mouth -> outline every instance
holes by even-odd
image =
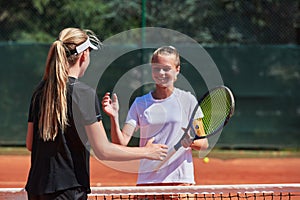
[[[161,78],[156,78],[156,82],[161,84],[166,83],[168,83],[168,79],[167,78],[163,78],[159,77]]]

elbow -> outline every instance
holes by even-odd
[[[32,146],[27,144],[26,145],[27,150],[31,152],[32,150]]]
[[[94,151],[94,154],[98,160],[109,160],[109,156],[107,152],[106,154],[105,151]]]
[[[94,151],[94,154],[98,160],[105,160],[105,156],[101,153],[96,151]]]
[[[26,140],[26,146],[27,150],[31,152],[32,150],[32,140],[27,137]]]

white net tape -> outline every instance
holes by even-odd
[[[138,186],[140,187],[133,186],[111,187],[92,187],[92,192],[89,196],[89,199],[144,199],[190,199],[296,199],[300,199],[300,184],[239,184],[235,185],[209,185],[201,186],[203,185],[195,186],[155,186],[151,187]],[[22,188],[0,188],[0,199],[11,200],[9,199],[20,200],[27,199],[26,191]]]

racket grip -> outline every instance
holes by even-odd
[[[176,150],[177,149],[173,148],[172,149],[168,154],[165,159],[160,162],[156,167],[154,170],[155,172],[159,170],[176,152]]]

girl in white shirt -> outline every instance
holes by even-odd
[[[149,139],[155,138],[154,143],[165,144],[170,147],[174,146],[184,133],[183,127],[186,127],[194,109],[197,104],[196,98],[190,93],[174,87],[174,84],[180,71],[180,60],[178,51],[173,46],[164,46],[154,51],[151,61],[152,73],[152,77],[156,84],[155,90],[135,99],[129,110],[123,129],[120,130],[118,115],[119,106],[116,93],[111,100],[110,93],[105,94],[102,102],[103,110],[110,116],[111,122],[111,134],[112,142],[123,145],[127,145],[133,134],[136,130],[140,129],[140,141],[139,146],[144,146]],[[198,150],[208,148],[208,143],[207,139],[191,140],[188,134],[181,142],[184,148],[179,148],[175,155],[157,171],[155,168],[160,162],[142,159],[140,165],[137,185],[188,185],[195,184],[193,166],[192,153],[192,149]],[[201,128],[198,129],[200,135],[205,134],[203,128],[202,122],[203,114],[200,107],[195,116],[194,124]]]

